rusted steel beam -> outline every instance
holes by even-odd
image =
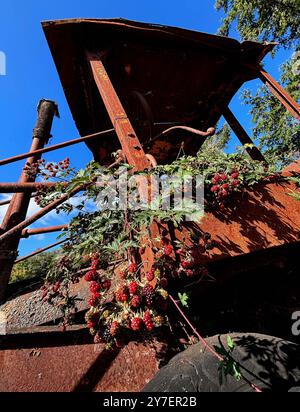
[[[3,206],[9,205],[12,199],[12,198],[4,201],[2,201],[0,203],[0,207]],[[31,198],[35,198],[37,195],[38,194],[34,193],[31,195]]]
[[[24,153],[16,156],[0,160],[0,166],[1,166],[25,159],[30,156],[33,155],[39,155],[53,151],[73,145],[88,141],[94,139],[99,136],[109,134],[115,131],[114,129],[109,129],[107,130],[88,135],[61,143],[49,146],[45,148],[36,150],[31,152]]]
[[[1,226],[0,232],[8,232],[12,230],[12,236],[8,238],[6,242],[0,244],[0,252],[1,256],[0,261],[0,266],[1,270],[0,277],[0,302],[4,301],[7,287],[17,252],[21,234],[21,231],[15,231],[12,229],[25,219],[30,202],[31,196],[31,192],[29,193],[19,193],[14,195],[11,201]],[[51,135],[51,129],[54,117],[58,112],[57,104],[55,102],[48,100],[40,100],[38,107],[38,115],[36,125],[33,131],[32,143],[30,150],[31,153],[39,149],[43,148],[48,141]],[[28,177],[24,169],[19,180],[19,184],[31,183],[35,181],[35,176]],[[41,157],[40,156],[31,154],[27,161],[30,166]]]
[[[287,109],[296,119],[300,120],[300,107],[298,103],[293,99],[272,76],[263,69],[261,67],[259,70],[259,77],[274,95]]]
[[[102,62],[98,56],[88,53],[87,57],[91,67],[94,79],[105,106],[118,137],[122,147],[123,152],[126,157],[129,164],[137,171],[142,171],[149,167],[149,162],[147,159],[141,144],[125,111],[113,86]]]
[[[253,160],[260,161],[266,163],[267,163],[265,158],[261,152],[254,144],[252,140],[246,131],[239,122],[235,116],[229,108],[230,107],[223,107],[222,109],[222,113],[225,119],[242,144],[242,145],[251,144],[249,145],[254,145],[252,148],[248,147],[246,149],[248,153],[251,157]]]
[[[44,248],[39,249],[33,252],[32,253],[18,259],[13,263],[16,264],[17,264],[22,262],[30,258],[45,252],[58,246],[68,241],[68,239],[66,239],[61,241],[60,241],[48,246]]]
[[[43,234],[59,232],[60,231],[62,231],[68,228],[68,225],[60,225],[56,226],[51,226],[43,228],[31,229],[30,230],[28,229],[23,230],[22,233],[21,237],[24,238],[28,238],[31,236]]]
[[[0,243],[6,242],[9,239],[13,237],[17,234],[23,233],[22,231],[53,210],[77,194],[81,191],[85,190],[89,184],[84,184],[79,186],[68,194],[63,195],[62,197],[52,202],[41,210],[19,224],[13,227],[9,230],[4,233],[0,236]]]
[[[26,182],[24,183],[0,183],[0,193],[31,193],[39,189],[47,188],[51,188],[55,187],[58,183],[46,182],[39,182],[41,183],[33,182]],[[67,183],[61,183],[66,186],[69,184]]]
[[[147,157],[131,123],[107,73],[103,63],[98,55],[87,53],[87,59],[91,67],[93,77],[99,92],[115,130],[121,145],[123,154],[126,158],[128,163],[133,167],[134,171],[142,171],[151,167],[151,162]],[[149,270],[154,262],[154,255],[151,247],[148,246],[141,258],[144,265],[144,270]],[[140,184],[137,178],[140,196],[142,200],[149,200],[150,191],[148,187],[143,185],[143,179]],[[159,229],[155,221],[151,226],[151,230],[154,238],[158,237],[159,233]]]

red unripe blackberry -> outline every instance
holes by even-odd
[[[138,271],[138,267],[136,263],[131,263],[128,268],[128,272],[131,273],[136,273]]]
[[[93,257],[91,267],[92,265],[92,269],[96,270],[100,262],[100,261],[98,257]]]
[[[134,281],[130,283],[129,286],[129,291],[130,295],[136,295],[138,291],[138,286],[137,282]]]
[[[136,318],[131,321],[131,329],[135,331],[140,331],[143,323],[142,319],[138,318]]]
[[[118,274],[119,278],[125,280],[127,277],[127,272],[125,270],[121,270]]]
[[[151,272],[147,272],[146,277],[146,278],[148,282],[152,282],[153,281],[155,277],[154,270],[149,271]]]
[[[128,301],[128,297],[129,298],[127,289],[124,286],[117,291],[115,297],[116,295],[116,300],[119,302],[124,303]]]
[[[217,184],[221,179],[220,180],[220,175],[218,174],[216,174],[213,179],[214,179],[215,182],[216,180]]]
[[[238,172],[234,172],[234,174],[233,172],[231,176],[232,178],[233,179],[238,179],[239,175],[239,173]]]
[[[227,180],[228,176],[227,175],[223,173],[223,174],[220,175],[220,179],[223,181]]]
[[[225,199],[228,195],[228,192],[226,190],[222,190],[222,195]]]
[[[193,277],[194,275],[194,271],[190,269],[189,268],[186,272],[187,276],[189,277]]]
[[[164,253],[167,257],[168,256],[172,255],[173,251],[173,247],[170,245],[168,245],[164,247]]]
[[[151,332],[154,328],[154,325],[152,321],[148,321],[150,322],[145,322],[145,324],[147,331]]]
[[[92,271],[87,272],[85,276],[84,275],[84,280],[88,282],[91,282],[95,280],[97,276],[97,272],[94,270],[90,270]]]
[[[108,279],[107,279],[103,281],[102,284],[103,289],[108,290],[111,288],[111,281]]]
[[[114,321],[111,326],[110,329],[110,333],[113,337],[114,336],[118,333],[119,330],[119,326],[120,327],[118,322],[116,321]]]
[[[88,306],[95,307],[99,304],[99,300],[101,297],[102,296],[98,293],[96,294],[94,294],[90,299],[88,303],[90,305]]]
[[[101,289],[101,285],[98,283],[94,281],[92,281],[90,285],[90,291],[94,294],[98,293],[98,291],[99,293]]]
[[[217,192],[219,190],[219,186],[215,185],[213,187],[212,185],[211,192]]]
[[[235,187],[239,186],[240,182],[241,181],[235,180],[233,182],[232,180],[232,185]]]
[[[194,266],[194,262],[195,261],[191,260],[185,259],[187,260],[182,260],[181,263],[182,268],[185,269],[192,269]]]
[[[152,321],[152,316],[150,312],[148,311],[146,312],[145,313],[143,319],[143,320],[145,323],[148,322]]]
[[[141,298],[137,295],[133,296],[133,297],[131,301],[131,306],[134,308],[139,308],[141,305]]]
[[[229,188],[229,184],[225,183],[227,184],[224,184],[220,187],[224,190],[228,190]]]

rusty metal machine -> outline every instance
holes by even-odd
[[[253,142],[228,106],[234,95],[245,82],[259,77],[296,119],[300,119],[300,107],[262,67],[261,63],[266,54],[272,50],[275,44],[262,44],[250,41],[240,43],[233,39],[176,28],[116,19],[72,19],[44,22],[43,26],[72,114],[81,137],[64,143],[46,147],[53,119],[58,110],[54,102],[42,100],[38,109],[39,115],[30,152],[0,161],[0,166],[23,159],[34,162],[43,154],[65,147],[85,142],[93,154],[94,159],[105,165],[109,164],[112,152],[121,150],[123,157],[136,170],[143,170],[156,163],[161,164],[173,162],[183,144],[186,155],[196,155],[205,140],[214,134],[216,124],[223,116],[243,145],[251,143],[247,150],[253,159],[265,162],[264,156]],[[30,387],[13,374],[9,367],[3,372],[4,380],[0,388],[14,389],[18,383],[22,389],[57,390],[61,386],[63,390],[105,389],[138,389],[152,376],[157,367],[157,362],[151,358],[142,378],[142,385],[126,376],[122,382],[116,383],[115,378],[119,368],[113,359],[102,361],[83,337],[81,327],[76,327],[63,337],[49,322],[59,316],[50,309],[38,315],[42,309],[35,292],[21,288],[2,308],[7,320],[6,339],[2,352],[0,346],[0,365],[6,358],[30,371],[32,382]],[[238,210],[239,217],[232,216],[230,224],[210,213],[204,224],[205,229],[226,240],[220,253],[208,259],[215,266],[221,264],[224,278],[233,272],[240,273],[242,267],[253,268],[294,254],[299,249],[300,205],[285,196],[285,189],[274,184],[261,191],[249,194],[245,205]],[[62,230],[65,226],[29,230],[30,225],[65,201],[67,196],[57,200],[31,217],[25,218],[30,200],[38,185],[22,173],[19,183],[0,183],[0,193],[14,193],[0,231],[0,299],[5,302],[10,274],[14,264],[29,256],[16,260],[20,237]],[[57,383],[51,383],[46,371],[47,364],[57,371],[54,360],[58,355],[64,358],[63,368],[59,370]],[[88,359],[89,355],[103,371],[95,377],[94,370]],[[254,222],[248,232],[241,233],[243,219]],[[80,284],[77,289],[84,303],[86,290]],[[73,361],[77,366],[70,376],[66,378],[67,371]],[[114,365],[112,374],[105,377],[105,372],[112,361]],[[153,349],[140,349],[146,359]],[[42,370],[37,377],[29,363]],[[20,345],[25,350],[24,354],[14,351]],[[120,356],[124,365],[126,356],[124,351]],[[86,306],[83,302],[78,309],[85,311]],[[254,265],[253,253],[258,253]],[[45,348],[34,352],[35,347]],[[83,189],[78,187],[73,194]]]

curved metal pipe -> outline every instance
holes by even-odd
[[[150,144],[161,137],[165,136],[172,133],[173,131],[182,130],[189,132],[189,133],[197,135],[206,138],[214,135],[216,131],[214,127],[209,128],[206,132],[190,127],[186,126],[174,126],[172,127],[167,129],[162,132],[149,141],[147,144]]]

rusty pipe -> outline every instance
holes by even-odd
[[[0,207],[4,206],[9,205],[12,200],[12,198],[4,201],[2,201],[0,203]],[[31,196],[31,198],[35,198],[37,195],[37,193],[33,193]]]
[[[95,184],[96,180],[91,182],[80,185],[69,193],[64,195],[60,198],[54,201],[29,218],[23,221],[19,224],[13,227],[9,230],[3,233],[0,237],[0,244],[14,236],[25,229],[32,224],[62,204],[66,201],[71,197],[74,196],[80,192]],[[108,169],[111,169],[122,162],[123,160],[122,152],[120,152],[119,157],[115,162],[108,166]]]
[[[49,146],[45,148],[25,153],[15,156],[1,160],[0,161],[0,166],[1,166],[21,160],[25,159],[31,156],[34,156],[39,155],[59,149],[63,148],[76,144],[78,144],[102,135],[111,133],[116,129],[109,129],[107,130],[88,135],[61,143]]]
[[[44,189],[51,188],[55,187],[58,183],[57,183],[51,182],[32,182],[18,183],[14,182],[12,183],[0,183],[0,193],[31,193],[39,189]],[[60,184],[66,186],[68,185],[67,181],[66,183],[59,183]]]
[[[68,239],[66,239],[61,241],[60,241],[48,246],[44,248],[39,249],[35,251],[30,254],[20,258],[15,261],[14,264],[17,264],[22,262],[30,258],[38,255],[62,244],[68,241]]]
[[[30,166],[39,159],[39,155],[31,154],[34,152],[43,148],[48,141],[51,134],[51,129],[54,117],[58,112],[57,104],[51,100],[41,99],[37,109],[38,114],[36,124],[33,133],[29,157],[27,161]],[[26,218],[27,213],[31,198],[31,192],[27,193],[16,193],[13,197],[8,207],[1,226],[1,232],[7,232],[11,230]],[[15,236],[11,236],[7,242],[0,244],[0,251],[4,252],[0,261],[1,272],[0,275],[0,302],[2,302],[5,298],[6,291],[13,265],[13,260],[10,256],[14,255],[18,249],[21,233],[15,231]],[[20,184],[35,182],[36,177],[35,175],[30,177],[27,175],[25,170],[23,168],[19,181]],[[10,253],[6,255],[6,251],[10,251]]]
[[[94,184],[94,182],[91,183],[80,185],[68,194],[63,195],[62,197],[52,202],[41,210],[19,224],[13,227],[9,230],[4,233],[0,236],[0,243],[6,241],[17,234],[21,232],[29,226],[62,204],[67,201],[70,197],[74,196],[81,191],[87,188],[88,185]]]
[[[212,127],[210,128],[205,132],[191,127],[185,126],[174,126],[170,128],[165,130],[159,135],[157,136],[163,136],[173,132],[173,131],[178,130],[183,130],[202,137],[206,137],[213,136],[215,133],[215,128]]]
[[[43,228],[31,229],[23,229],[21,237],[24,238],[28,238],[31,236],[43,234],[50,233],[58,232],[68,228],[68,225],[60,225],[56,226],[51,226]]]
[[[186,131],[193,134],[206,138],[215,134],[215,128],[211,127],[205,132],[191,127],[185,126],[174,126],[172,127],[167,129],[157,135],[152,139],[151,139],[147,142],[147,146],[148,145],[152,143],[158,139],[162,137],[172,133],[174,131],[181,130]]]

